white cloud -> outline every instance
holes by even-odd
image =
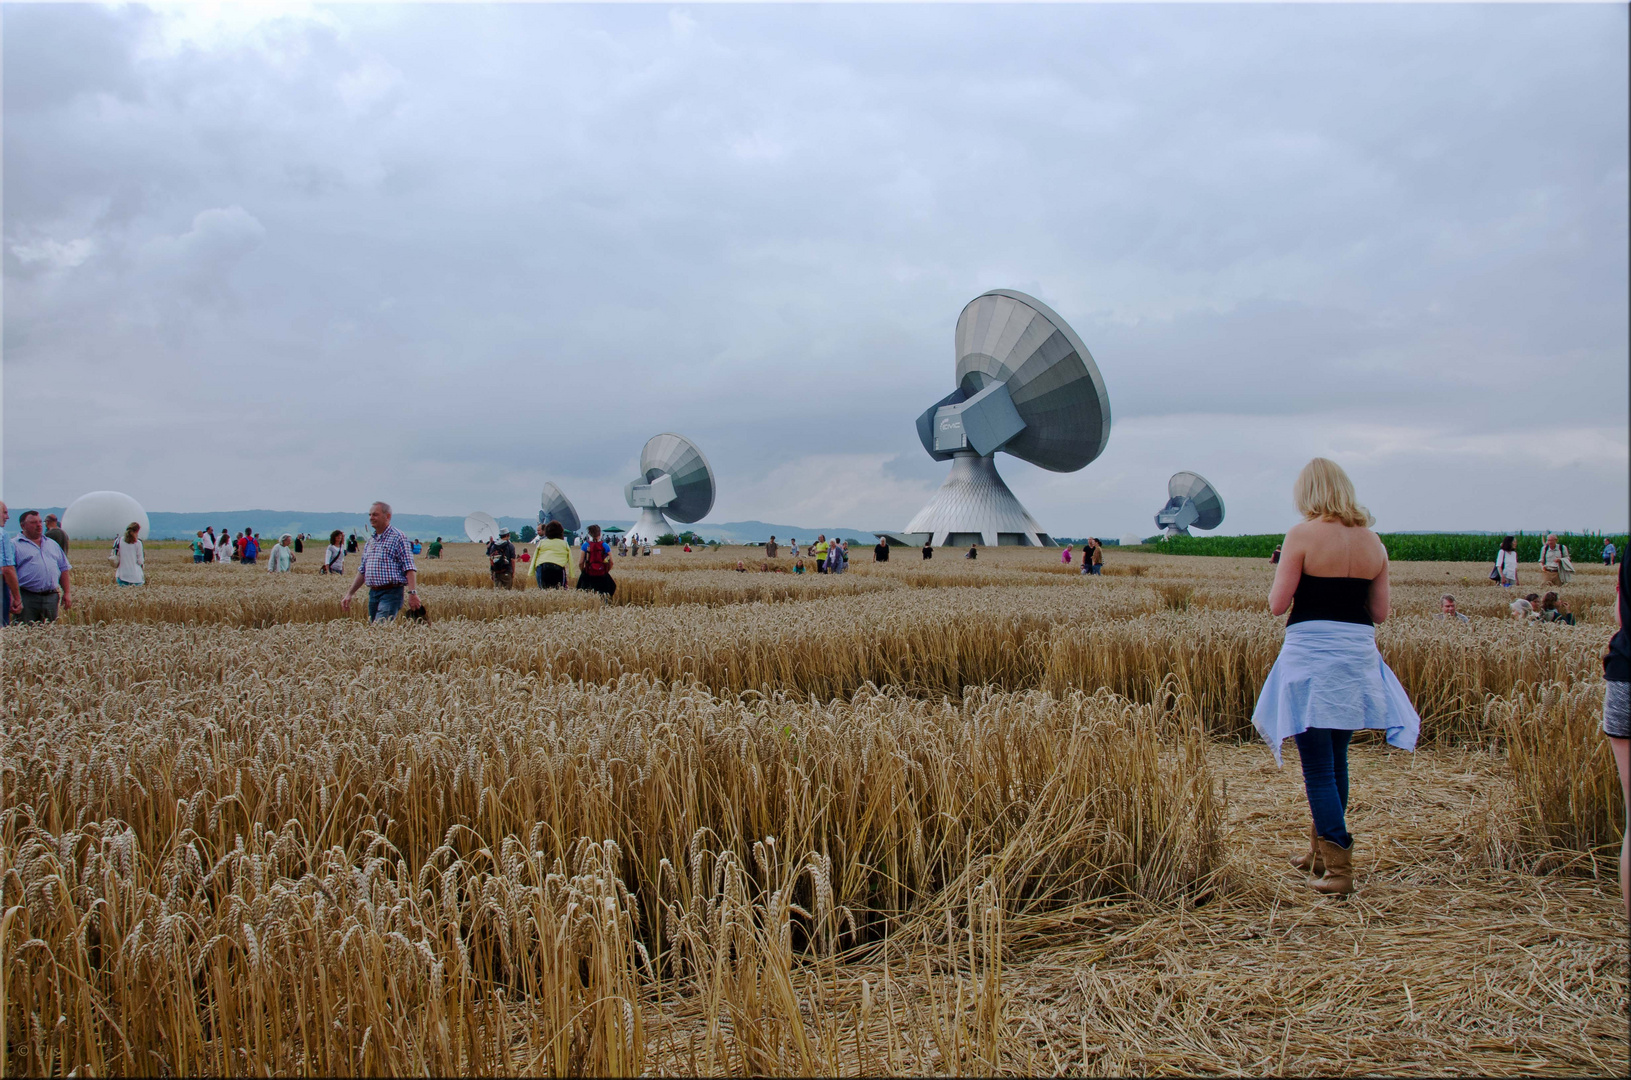
[[[66,241],[44,238],[28,242],[15,242],[10,245],[10,250],[24,266],[40,265],[51,270],[70,270],[82,264],[94,251],[94,242],[89,236]]]

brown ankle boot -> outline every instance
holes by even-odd
[[[1346,848],[1319,837],[1318,844],[1324,865],[1324,875],[1313,881],[1311,887],[1325,895],[1347,895],[1353,892],[1352,868],[1351,863],[1352,843]]]
[[[1289,858],[1290,864],[1298,869],[1312,874],[1317,877],[1324,873],[1324,866],[1319,847],[1319,839],[1316,826],[1311,823],[1309,831],[1310,845],[1309,850],[1306,854]]]

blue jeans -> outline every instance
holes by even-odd
[[[405,593],[403,586],[389,586],[369,589],[368,611],[370,622],[393,621],[403,605]]]
[[[1353,840],[1345,827],[1345,812],[1349,792],[1347,751],[1352,731],[1317,728],[1311,728],[1295,736],[1300,758],[1310,810],[1319,836],[1344,848],[1351,846]]]

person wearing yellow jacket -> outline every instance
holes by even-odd
[[[566,574],[570,559],[570,548],[565,540],[563,526],[555,520],[547,523],[534,548],[533,555],[534,573],[538,588],[567,588]]]

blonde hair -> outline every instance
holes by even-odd
[[[1329,459],[1317,456],[1301,469],[1294,486],[1294,501],[1305,520],[1320,519],[1334,521],[1353,527],[1368,527],[1375,521],[1367,509],[1359,504],[1352,481],[1341,467]]]

